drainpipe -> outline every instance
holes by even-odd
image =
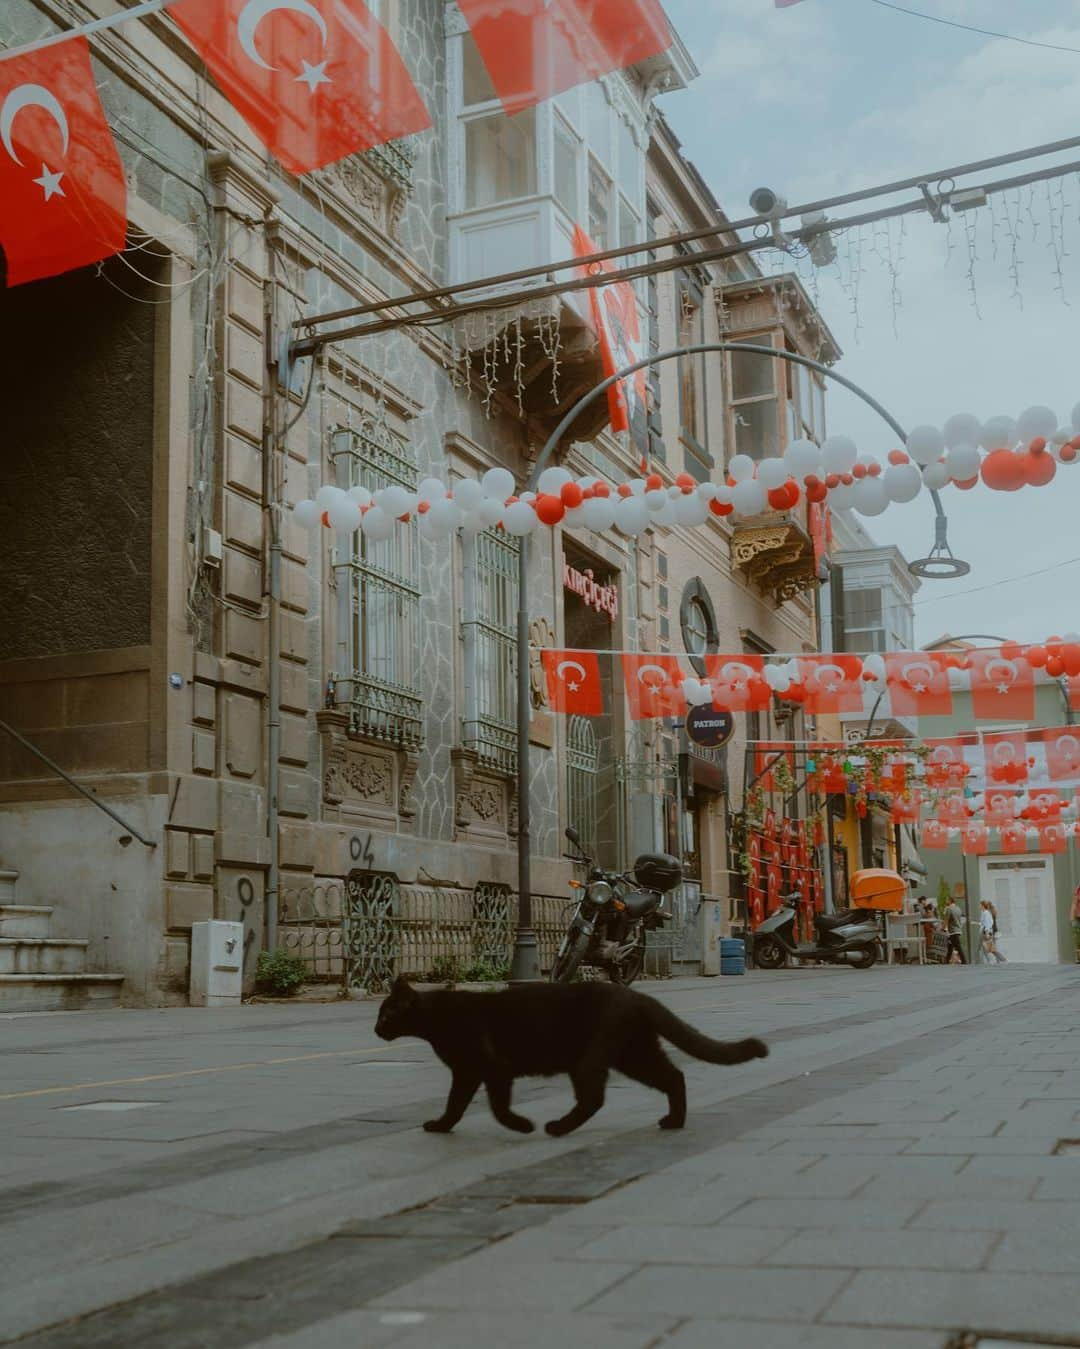
[[[267,772],[267,827],[269,854],[265,902],[265,949],[272,953],[276,950],[280,886],[279,801],[281,670],[281,577],[282,553],[280,512],[276,486],[276,469],[281,447],[279,399],[277,393],[279,383],[289,370],[280,371],[280,357],[275,345],[276,266],[275,229],[268,224],[267,235],[268,281],[265,302],[267,369],[265,432],[263,451],[263,496],[268,542],[268,669]]]

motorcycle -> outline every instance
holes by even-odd
[[[834,914],[814,914],[815,942],[802,944],[795,937],[795,925],[801,893],[797,890],[781,898],[780,907],[756,928],[753,938],[753,956],[756,966],[765,969],[779,969],[793,958],[848,965],[864,970],[871,968],[879,957],[879,934],[877,920],[863,911],[848,909]]]
[[[604,969],[611,982],[629,986],[638,977],[644,965],[647,931],[661,927],[669,915],[663,910],[664,896],[682,881],[683,870],[677,859],[665,854],[646,854],[636,858],[632,875],[601,870],[586,853],[577,831],[568,827],[566,837],[577,850],[577,855],[565,854],[571,860],[587,868],[587,881],[571,883],[581,894],[573,917],[557,953],[551,973],[551,982],[568,983],[584,963]]]

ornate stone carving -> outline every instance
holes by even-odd
[[[450,752],[454,778],[454,822],[457,830],[467,829],[470,822],[468,803],[474,775],[478,764],[478,756],[473,750],[457,747]]]
[[[753,584],[763,591],[771,591],[778,605],[811,587],[816,579],[813,546],[806,534],[792,521],[737,527],[732,539],[732,560],[735,567]]]
[[[539,650],[553,648],[555,643],[555,634],[546,617],[541,616],[532,621],[529,628],[529,634],[531,647],[529,659],[530,663],[530,692],[531,704],[535,710],[548,706],[547,684]]]
[[[474,786],[467,799],[468,805],[475,815],[482,821],[487,822],[496,818],[500,812],[501,804],[501,795],[492,783],[482,783]]]
[[[416,808],[412,798],[412,792],[419,764],[419,758],[417,754],[405,752],[399,756],[400,762],[398,805],[398,812],[404,819],[412,819],[416,813]]]

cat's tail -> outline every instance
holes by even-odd
[[[759,1039],[749,1038],[738,1041],[724,1042],[712,1039],[696,1030],[659,1002],[653,1001],[653,1006],[650,1010],[650,1019],[654,1030],[660,1035],[678,1048],[698,1059],[715,1064],[735,1064],[769,1056],[768,1047]]]

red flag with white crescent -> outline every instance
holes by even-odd
[[[673,37],[659,0],[458,0],[458,6],[469,26],[496,93],[508,114],[514,114],[578,85],[659,55],[671,46]]]
[[[983,738],[984,761],[987,784],[1014,784],[1027,781],[1029,776],[1028,751],[1025,731],[1012,732],[987,734]]]
[[[960,792],[948,792],[941,795],[937,803],[935,817],[938,821],[954,827],[960,827],[966,824],[970,818],[970,812],[964,797]]]
[[[949,830],[947,825],[937,820],[931,820],[924,825],[921,834],[921,848],[929,850],[945,850],[949,843]]]
[[[115,254],[125,246],[127,180],[98,96],[86,38],[76,37],[57,45],[0,62],[0,243],[6,263],[6,284],[10,287],[82,267]]]
[[[1011,824],[1015,819],[1018,796],[1014,791],[994,790],[987,790],[984,800],[984,819],[989,824],[997,826]]]
[[[554,711],[571,715],[598,716],[604,711],[599,660],[593,652],[576,650],[543,650],[540,656],[545,671],[549,701]]]
[[[626,281],[589,289],[591,323],[599,341],[603,373],[605,379],[645,358],[645,349],[639,321],[636,295],[632,285]],[[610,426],[613,431],[630,431],[638,445],[647,444],[647,377],[643,369],[611,386],[607,392]],[[580,226],[575,226],[573,241],[574,255],[585,259],[597,251],[595,244]],[[610,260],[592,262],[575,270],[576,276],[581,278],[615,270]]]
[[[764,678],[764,658],[758,655],[740,654],[736,655],[714,655],[705,657],[707,676],[713,691],[713,706],[718,709],[734,712],[766,711],[771,707],[772,693]]]
[[[760,742],[755,746],[753,769],[755,786],[762,791],[772,791],[778,789],[774,771],[782,765],[786,765],[789,775],[794,776],[794,752],[792,742]]]
[[[1054,822],[1060,820],[1063,807],[1063,803],[1056,789],[1047,789],[1039,790],[1031,789],[1029,793],[1028,816],[1033,820],[1039,822]]]
[[[1049,729],[1043,732],[1043,738],[1048,774],[1051,781],[1065,781],[1080,778],[1080,727]]]
[[[916,789],[893,796],[891,803],[890,818],[893,823],[900,823],[917,824],[920,818],[921,795]]]
[[[798,657],[800,681],[805,690],[804,707],[811,713],[859,712],[863,710],[864,690],[862,660],[858,655],[834,654]]]
[[[1013,824],[1003,826],[1000,831],[1001,845],[1002,852],[1006,854],[1022,854],[1027,852],[1027,827],[1021,821]]]
[[[392,39],[362,0],[178,0],[167,11],[202,57],[221,90],[271,153],[293,174],[304,174],[350,155],[431,126],[431,119]]]
[[[686,714],[687,704],[681,686],[684,677],[677,660],[673,656],[659,655],[631,655],[623,654],[622,662],[629,713],[632,720],[642,720],[654,718],[670,718]]]
[[[941,738],[930,738],[925,741],[930,751],[926,760],[925,771],[928,785],[939,788],[962,785],[969,773],[969,768],[964,755],[964,741],[960,736]]]
[[[1066,852],[1067,848],[1066,826],[1058,821],[1041,825],[1039,829],[1039,848],[1040,852],[1051,854],[1062,854]]]
[[[897,716],[948,715],[952,713],[953,699],[945,658],[935,653],[917,652],[885,653],[886,678],[893,713]]]
[[[982,856],[988,852],[989,832],[986,824],[972,821],[964,826],[961,832],[961,843],[962,853],[966,856]]]
[[[976,719],[1031,721],[1035,715],[1035,694],[1034,671],[1025,659],[1021,648],[990,648],[973,650],[969,654],[971,669],[972,710]]]

